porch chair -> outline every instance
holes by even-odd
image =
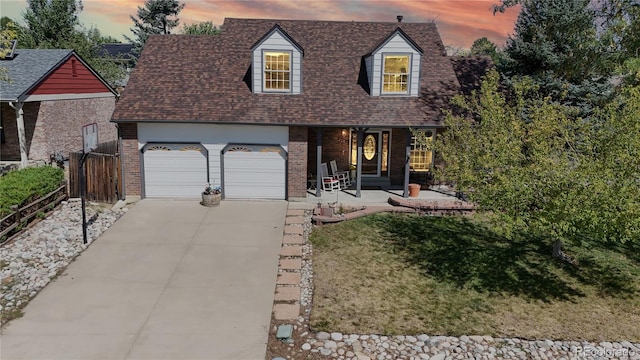
[[[335,160],[331,160],[330,163],[331,168],[333,176],[337,178],[338,178],[339,181],[342,188],[345,189],[349,187],[351,185],[350,180],[349,171],[338,171],[337,169],[337,165]]]
[[[337,177],[329,175],[327,165],[326,163],[321,163],[322,190],[325,191],[331,192],[336,190],[340,191],[340,182]]]

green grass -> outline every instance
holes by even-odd
[[[34,199],[42,196],[56,189],[64,178],[64,173],[62,169],[49,166],[35,167],[10,172],[0,178],[0,218],[10,213],[10,206],[15,205],[23,205]]]
[[[315,227],[312,233],[315,294],[311,320],[314,330],[337,331],[352,333],[460,335],[473,334],[530,338],[640,341],[640,252],[630,244],[571,244],[565,250],[579,262],[577,266],[560,262],[552,257],[552,241],[543,237],[517,233],[508,238],[497,234],[479,221],[467,218],[380,214],[331,226]]]

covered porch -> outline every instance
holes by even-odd
[[[412,130],[406,127],[402,128],[326,127],[309,127],[307,135],[308,143],[307,156],[307,194],[319,199],[335,197],[335,190],[331,192],[323,185],[322,168],[324,163],[328,172],[324,175],[334,176],[330,162],[335,162],[336,171],[348,173],[349,182],[340,182],[340,192],[347,197],[358,199],[362,198],[365,191],[373,190],[402,197],[409,197],[409,183],[417,183],[426,191],[431,182],[433,171],[434,155],[428,144],[434,139],[438,128],[428,127]]]

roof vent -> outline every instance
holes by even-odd
[[[403,15],[397,15],[397,22],[400,23],[401,23],[403,19]]]

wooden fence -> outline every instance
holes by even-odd
[[[99,144],[97,149],[87,155],[85,161],[84,165],[86,177],[86,200],[99,202],[114,203],[120,199],[122,188],[122,179],[120,159],[118,151],[117,140],[105,143]],[[69,182],[70,186],[69,193],[70,197],[80,197],[80,179],[79,166],[83,153],[81,152],[70,153],[69,162]]]
[[[59,188],[39,199],[28,204],[21,208],[16,206],[12,208],[13,212],[0,220],[0,242],[3,242],[18,232],[36,217],[41,216],[54,209],[59,203],[67,198],[67,192],[66,185],[62,184]]]

